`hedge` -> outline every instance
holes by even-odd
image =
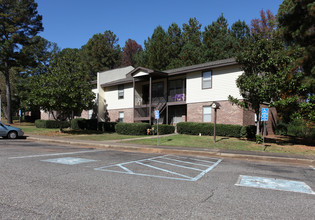
[[[129,135],[146,135],[147,129],[150,129],[151,127],[151,125],[147,123],[128,123],[120,122],[116,124],[115,129],[118,134]]]
[[[71,129],[74,130],[85,130],[86,128],[86,120],[82,118],[75,118],[77,119],[72,119],[71,122]]]
[[[250,125],[248,126],[243,126],[241,129],[240,133],[240,137],[245,138],[251,139],[255,138],[256,132],[256,126],[254,125]]]
[[[97,119],[90,119],[76,118],[71,120],[71,129],[76,130],[97,130],[98,128],[98,124]]]
[[[165,124],[159,124],[158,127],[159,135],[170,134],[174,133],[175,129],[175,127],[171,125]],[[153,125],[152,128],[154,130],[154,134],[157,134],[157,125]]]
[[[60,122],[62,127],[62,128],[66,128],[70,127],[70,123],[67,121],[63,121],[61,122],[53,120],[41,120],[39,119],[35,121],[35,126],[38,128],[60,128]]]
[[[200,134],[205,135],[213,136],[214,124],[210,123],[206,123],[188,122],[181,122],[177,124],[177,132],[181,134],[198,135]],[[235,137],[239,138],[241,133],[241,130],[243,126],[237,125],[221,124],[217,124],[216,129],[216,135],[221,136]]]
[[[108,132],[115,132],[116,130],[115,131],[115,127],[117,123],[118,122],[98,122],[98,129],[99,131]]]

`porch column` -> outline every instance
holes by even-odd
[[[168,115],[168,109],[169,107],[167,102],[166,109],[166,124],[169,124]]]
[[[151,119],[152,113],[152,77],[150,76],[149,91],[149,122],[151,125],[152,121]]]
[[[135,98],[136,100],[135,93],[135,80],[133,77],[133,122],[135,122]]]
[[[168,82],[169,80],[167,75],[166,86],[166,91],[167,89],[166,94],[166,124],[169,124],[168,117],[168,106],[169,108],[168,104],[169,90],[169,83]]]

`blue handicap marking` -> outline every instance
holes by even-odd
[[[268,114],[269,109],[267,108],[262,108],[262,114]]]
[[[268,117],[269,109],[267,108],[262,108],[261,120],[264,121],[268,121]]]
[[[315,193],[306,183],[298,181],[296,181],[281,179],[272,178],[260,177],[250,176],[240,175],[239,179],[235,185],[240,186],[268,189],[286,191],[305,193],[315,195]]]
[[[159,110],[155,110],[155,119],[159,119]]]

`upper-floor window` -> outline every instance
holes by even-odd
[[[123,99],[124,97],[124,85],[119,85],[118,88],[118,99]]]
[[[202,75],[202,89],[207,89],[212,88],[212,72],[210,71],[206,71],[208,72],[203,72]]]

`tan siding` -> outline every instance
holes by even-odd
[[[241,95],[239,94],[239,90],[236,85],[236,80],[241,73],[242,73],[236,65],[232,67],[220,68],[212,70],[212,89],[202,89],[202,71],[198,72],[187,74],[187,103],[205,102],[211,100],[213,101],[228,100],[228,96],[231,95],[237,98],[241,99]]]

